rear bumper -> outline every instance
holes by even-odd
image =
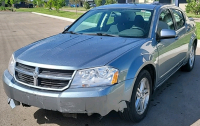
[[[13,99],[22,103],[23,103],[41,108],[50,110],[59,111],[63,113],[86,113],[90,114],[93,113],[97,113],[103,116],[107,114],[111,111],[113,110],[118,111],[123,111],[123,108],[126,108],[125,101],[124,103],[120,102],[123,100],[124,86],[124,82],[120,83],[116,85],[104,87],[88,88],[84,88],[70,89],[70,88],[62,92],[54,91],[41,90],[29,87],[16,82],[12,76],[11,76],[7,70],[4,72],[3,79],[3,83],[5,92],[9,98]]]

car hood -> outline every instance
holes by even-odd
[[[70,67],[73,69],[77,69],[93,67],[106,65],[108,63],[123,53],[136,46],[142,39],[136,38],[109,37],[105,36],[78,35],[70,34],[57,34],[59,35],[52,36],[29,45],[20,49],[15,53],[15,57],[17,61],[22,62],[41,64],[45,65],[66,66]]]

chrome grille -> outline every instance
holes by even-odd
[[[16,66],[16,68],[20,69],[24,71],[33,72],[35,71],[35,67],[31,66],[29,66],[19,63],[17,63]]]
[[[20,83],[33,87],[42,89],[55,90],[63,90],[70,86],[69,85],[72,79],[72,77],[75,71],[73,70],[60,70],[54,69],[40,68],[27,65],[19,63],[16,63],[15,72],[15,79]]]
[[[69,81],[69,80],[64,81],[62,80],[57,80],[45,79],[41,78],[40,80],[39,78],[39,86],[49,88],[53,88],[51,87],[59,89],[64,87],[68,85]]]
[[[49,75],[63,77],[71,77],[72,76],[74,71],[72,70],[61,70],[49,69],[41,68],[40,70],[40,74],[43,75]]]
[[[16,75],[16,79],[21,81],[21,82],[31,85],[35,84],[34,83],[34,78],[31,76],[27,75],[17,72],[16,71],[15,77]]]

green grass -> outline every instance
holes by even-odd
[[[189,17],[198,18],[200,18],[200,15],[196,15],[191,13],[187,13],[185,14]]]
[[[76,19],[82,15],[84,13],[77,13],[77,16],[75,12],[60,11],[58,12],[54,10],[50,10],[43,8],[19,8],[21,9],[16,9],[17,12],[35,12],[47,14],[57,16],[69,18]]]
[[[197,37],[199,41],[200,38],[200,22],[196,22]]]
[[[11,11],[13,9],[10,7],[6,7],[0,6],[0,11],[9,11],[7,10]],[[17,9],[13,8],[14,11]]]
[[[76,10],[76,8],[74,7],[64,7],[61,9],[72,10]],[[78,7],[77,10],[80,11],[85,11],[87,10],[83,7]]]

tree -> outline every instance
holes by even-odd
[[[90,9],[90,7],[89,3],[85,1],[84,4],[84,8],[87,9],[85,10]]]
[[[52,7],[54,7],[58,13],[61,7],[62,8],[64,5],[65,7],[65,0],[49,0],[45,3],[45,7],[48,7],[48,9],[52,10]]]
[[[5,2],[5,0],[0,0],[0,6],[4,6]]]
[[[11,6],[10,0],[5,0],[5,4],[8,4],[6,5]]]
[[[77,6],[78,8],[77,4],[81,5],[80,4],[80,1],[82,0],[75,0],[76,10],[76,16],[77,14]]]
[[[8,4],[9,6],[13,6],[12,5],[17,3],[21,1],[19,0],[5,0],[5,4]]]
[[[102,4],[102,0],[95,0],[96,7],[97,6],[101,6]]]
[[[77,6],[78,8],[77,4],[81,4],[80,3],[81,0],[70,0],[71,5],[72,4],[75,4],[76,8],[76,15],[77,13]]]
[[[73,0],[69,0],[70,4],[75,4],[75,1]]]
[[[53,5],[57,12],[59,12],[59,9],[63,7],[65,2],[65,0],[53,0]]]
[[[200,2],[197,0],[187,0],[188,5],[187,3],[186,8],[186,12],[189,13],[193,13],[197,15],[200,14]]]
[[[23,2],[28,3],[28,0],[20,0],[20,2]]]
[[[57,12],[59,12],[60,7],[61,9],[60,0],[54,0],[53,4],[55,9],[56,9]]]
[[[106,0],[106,1],[105,5],[112,4],[116,3],[116,0]]]
[[[37,4],[37,0],[33,0],[32,3],[35,7]]]
[[[11,5],[15,4],[21,1],[19,0],[10,0]]]
[[[61,0],[60,3],[62,7],[66,5],[66,0]]]
[[[5,0],[5,4],[6,4],[11,7],[11,10],[14,11],[14,3],[15,5],[18,1],[19,3],[19,0]]]
[[[36,0],[36,5],[39,7],[43,7],[44,3],[44,1],[42,0]]]
[[[50,0],[45,4],[46,6],[46,8],[47,6],[49,10],[53,10],[52,9],[54,2],[54,0]]]

